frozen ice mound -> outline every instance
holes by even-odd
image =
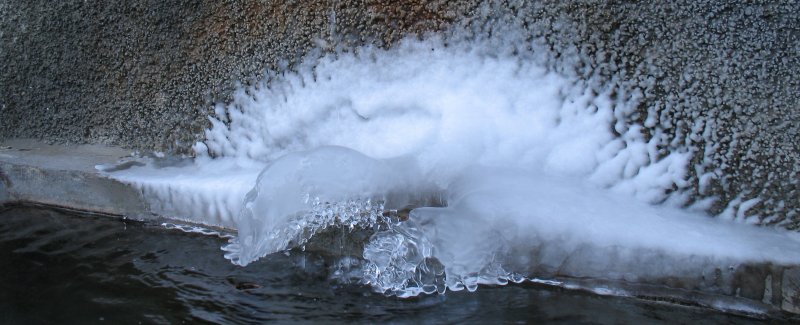
[[[235,264],[246,265],[263,256],[304,244],[316,232],[337,224],[351,229],[355,227],[368,228],[375,226],[387,211],[386,206],[402,207],[408,204],[414,193],[424,192],[428,186],[419,181],[418,171],[402,159],[388,160],[375,160],[349,148],[328,146],[309,151],[295,152],[282,157],[269,164],[259,175],[255,187],[246,195],[242,210],[235,221],[238,234],[224,249],[227,257]]]

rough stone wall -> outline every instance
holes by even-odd
[[[630,118],[646,125],[650,135],[660,134],[665,152],[680,147],[692,148],[694,155],[687,184],[678,190],[688,192],[693,200],[712,196],[720,198],[710,208],[710,213],[742,218],[752,215],[761,223],[776,224],[795,229],[800,228],[800,76],[800,4],[796,1],[749,1],[743,2],[686,0],[665,2],[641,1],[587,1],[564,3],[547,3],[543,6],[556,12],[544,15],[558,17],[574,35],[563,35],[551,44],[557,52],[573,48],[595,59],[585,71],[587,75],[622,76],[622,87],[641,90],[644,95],[638,113]]]
[[[257,0],[205,1],[146,0],[110,2],[0,0],[0,119],[0,137],[35,137],[57,142],[82,142],[114,144],[136,149],[188,152],[190,145],[201,138],[212,103],[227,100],[237,81],[247,83],[260,76],[264,68],[285,69],[311,49],[345,48],[367,43],[388,46],[405,35],[445,29],[453,25],[485,31],[489,21],[503,21],[544,40],[554,54],[577,53],[586,60],[576,73],[619,83],[619,87],[643,92],[638,112],[625,118],[646,124],[648,136],[661,137],[663,151],[692,147],[694,158],[687,183],[674,189],[689,194],[690,202],[713,195],[720,198],[710,209],[713,214],[754,215],[763,223],[778,223],[790,228],[800,228],[800,5],[796,0],[735,2],[711,0],[651,1],[578,0],[570,1],[480,1],[380,0],[262,1]]]
[[[414,33],[443,28],[446,22],[465,14],[452,11],[455,6],[443,1],[421,4],[417,1],[283,1],[261,0],[211,1],[142,0],[138,1],[19,1],[1,0],[0,5],[0,91],[0,137],[33,137],[55,142],[113,144],[135,149],[187,152],[209,124],[206,118],[213,102],[227,101],[237,82],[246,83],[261,76],[265,68],[281,69],[294,63],[312,48],[330,48],[334,43],[361,44],[365,40],[386,46],[409,32]],[[347,37],[338,37],[334,26],[338,26]]]

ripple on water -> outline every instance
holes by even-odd
[[[327,257],[301,251],[273,254],[246,267],[235,266],[218,253],[224,238],[166,229],[162,226],[99,217],[81,216],[42,209],[14,208],[0,214],[0,323],[139,323],[171,324],[184,322],[199,323],[250,323],[274,320],[297,322],[383,322],[390,321],[438,323],[445,322],[650,323],[700,322],[744,324],[759,321],[704,309],[679,307],[624,298],[604,297],[528,282],[499,287],[487,287],[474,293],[456,292],[405,299],[380,295],[361,285],[333,280],[339,264]]]

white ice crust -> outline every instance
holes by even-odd
[[[218,106],[205,141],[194,146],[199,157],[189,167],[135,167],[109,175],[139,187],[159,213],[189,221],[238,229],[239,235],[225,248],[231,261],[241,265],[301,243],[314,232],[338,222],[353,226],[368,225],[380,218],[389,196],[404,192],[439,191],[449,206],[414,209],[409,222],[373,236],[365,252],[364,280],[384,291],[408,295],[450,288],[455,290],[533,270],[551,270],[589,276],[611,276],[624,279],[698,271],[710,266],[749,261],[800,262],[800,243],[796,234],[717,219],[679,207],[681,193],[670,191],[684,186],[691,155],[688,148],[659,152],[659,135],[645,136],[642,126],[625,122],[641,95],[561,73],[554,64],[571,64],[568,57],[555,62],[533,44],[516,43],[510,46],[532,48],[527,54],[493,47],[476,40],[452,43],[435,38],[424,40],[408,40],[389,50],[362,48],[354,53],[333,54],[311,60],[294,72],[270,73],[258,85],[239,88],[232,103]],[[409,278],[420,277],[420,268],[437,274],[413,289]],[[657,262],[666,261],[694,263],[694,268]]]

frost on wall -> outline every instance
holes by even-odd
[[[705,208],[710,214],[741,221],[796,229],[800,223],[800,153],[800,130],[797,126],[800,119],[800,80],[795,77],[800,71],[800,43],[796,34],[788,31],[797,29],[796,14],[800,8],[797,2],[757,2],[745,4],[731,4],[708,1],[679,1],[666,3],[547,3],[529,10],[503,11],[502,15],[527,27],[531,34],[546,34],[549,48],[558,53],[578,53],[583,62],[576,70],[581,75],[607,81],[616,79],[621,87],[642,94],[635,113],[627,117],[630,122],[644,126],[643,135],[648,139],[655,138],[660,155],[682,148],[691,154],[691,162],[687,168],[686,187],[673,189],[678,192],[685,191],[685,203]]]
[[[270,71],[257,84],[238,89],[231,103],[217,105],[204,142],[196,144],[198,170],[213,163],[231,166],[265,166],[257,181],[252,167],[247,172],[256,184],[241,206],[199,210],[227,212],[219,219],[240,231],[225,249],[232,262],[242,265],[272,253],[303,244],[316,231],[338,223],[347,227],[376,227],[364,250],[361,279],[377,289],[401,296],[445,290],[475,289],[479,283],[500,283],[519,280],[519,274],[584,276],[629,281],[675,276],[699,276],[739,262],[796,263],[796,235],[756,228],[687,211],[684,206],[709,212],[735,202],[727,214],[743,220],[761,201],[743,194],[739,201],[726,198],[716,189],[729,174],[719,171],[713,156],[726,150],[726,141],[713,141],[723,120],[707,117],[691,107],[681,111],[693,114],[691,120],[670,114],[690,98],[660,94],[672,72],[657,73],[661,65],[569,39],[577,25],[567,20],[541,20],[539,25],[492,7],[479,15],[499,15],[507,20],[481,26],[468,23],[449,34],[400,41],[388,50],[368,46],[311,55],[292,71]],[[393,209],[387,203],[391,193],[416,193],[420,187],[438,193],[448,205],[413,209],[407,222],[398,225],[382,218]],[[209,205],[232,205],[231,195],[219,197],[220,188],[206,189],[190,185],[181,190],[193,191]],[[166,183],[150,187],[155,196],[179,197]],[[560,39],[537,33],[542,30],[563,31]],[[185,202],[170,206],[177,212]],[[247,181],[236,184],[238,194]]]

